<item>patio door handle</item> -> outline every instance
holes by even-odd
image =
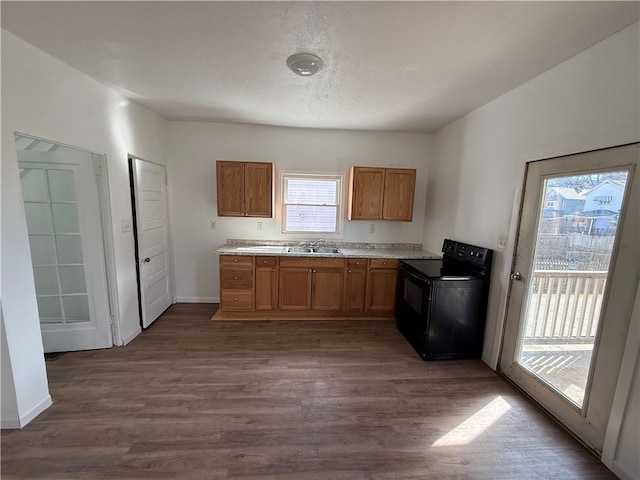
[[[522,280],[522,276],[520,272],[511,272],[510,276],[510,280],[516,280],[520,281]]]

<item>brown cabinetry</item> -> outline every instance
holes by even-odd
[[[278,295],[278,279],[277,257],[264,257],[260,256],[255,258],[255,310],[273,310],[277,309]]]
[[[415,188],[416,170],[410,169],[364,167],[355,166],[351,168],[348,215],[348,220],[375,220],[412,221]]]
[[[399,261],[391,259],[370,259],[367,280],[366,299],[365,312],[393,312],[395,307],[396,285]]]
[[[367,259],[347,259],[347,265],[345,275],[345,284],[343,304],[345,312],[363,312],[365,307],[366,289]]]
[[[335,258],[314,258],[292,257],[280,259],[279,284],[279,309],[284,310],[342,310],[344,260]]]
[[[273,191],[273,164],[260,162],[216,161],[218,216],[247,217],[272,217]]]
[[[253,309],[254,274],[253,263],[253,257],[245,256],[220,256],[220,282],[221,290],[220,301],[221,309],[229,311],[244,311]]]
[[[220,312],[226,313],[226,318],[310,318],[319,317],[324,318],[339,317],[387,318],[394,313],[398,260],[391,259],[273,256],[220,255]]]

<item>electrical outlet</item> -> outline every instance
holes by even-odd
[[[257,230],[262,230],[263,228],[263,223],[262,221],[258,221],[257,224]]]
[[[369,224],[369,233],[374,233],[375,231],[375,224]]]
[[[501,236],[498,240],[497,248],[501,250],[506,250],[508,245],[508,241],[506,238],[502,237]]]
[[[121,220],[121,230],[123,233],[130,232],[132,227],[131,220],[130,218],[126,218]]]
[[[210,223],[210,228],[211,230],[215,230],[216,228],[216,222],[215,220],[211,220]]]

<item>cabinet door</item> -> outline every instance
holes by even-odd
[[[251,163],[247,162],[245,165],[245,212],[246,216],[257,217],[272,217],[272,185],[273,171],[271,163]]]
[[[372,312],[393,312],[395,307],[396,286],[397,278],[397,268],[370,268],[367,281],[366,307],[365,311]]]
[[[244,216],[244,197],[245,193],[244,166],[243,162],[216,161],[217,188],[217,196],[218,216]]]
[[[360,267],[354,267],[349,266],[346,271],[345,280],[344,310],[352,312],[363,312],[365,307],[366,289],[366,268]],[[367,263],[363,261],[362,263]]]
[[[273,310],[277,309],[277,270],[275,266],[256,266],[255,271],[255,310]]]
[[[412,221],[414,197],[416,173],[416,169],[386,169],[384,191],[384,199],[382,213],[383,220],[406,221]]]
[[[314,268],[313,271],[311,309],[318,310],[342,310],[343,284],[344,268],[330,267]]]
[[[382,215],[383,195],[385,172],[385,168],[357,167],[352,167],[351,173],[348,220],[365,220],[369,219],[374,220],[380,219]]]
[[[308,310],[311,305],[311,268],[299,267],[280,267],[279,274],[279,308],[283,310]]]

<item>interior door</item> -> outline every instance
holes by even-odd
[[[171,282],[169,232],[166,170],[164,166],[136,158],[131,159],[134,179],[135,214],[138,270],[139,274],[139,292],[141,308],[141,317],[142,327],[147,328],[171,305],[173,298]]]
[[[601,452],[629,324],[639,275],[639,245],[638,222],[639,213],[638,174],[639,144],[528,163],[526,173],[500,366],[501,371],[596,452]]]
[[[59,352],[107,348],[112,346],[112,339],[101,213],[96,176],[101,174],[104,158],[100,155],[21,136],[17,141],[22,190],[29,238],[44,352]],[[34,150],[21,149],[19,145],[26,145]]]

